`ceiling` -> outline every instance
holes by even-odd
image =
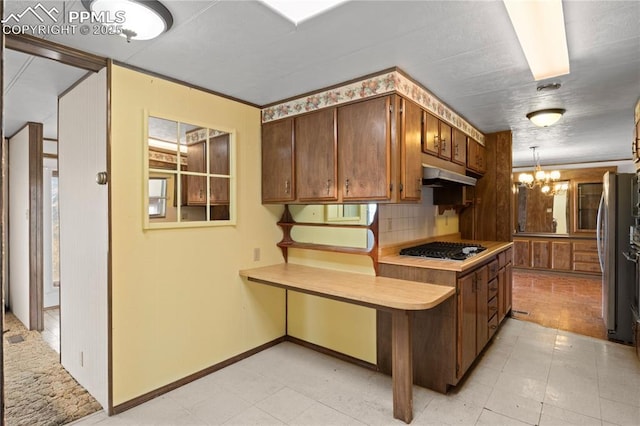
[[[154,40],[126,42],[123,37],[100,35],[47,35],[47,39],[216,91],[260,106],[396,66],[399,67],[484,133],[512,129],[514,167],[532,165],[530,146],[537,146],[542,165],[630,159],[633,130],[633,108],[640,95],[640,1],[563,1],[571,74],[539,82],[534,81],[502,1],[350,1],[296,26],[257,1],[162,1],[174,16],[174,24],[170,31]],[[9,51],[5,55],[5,135],[11,135],[27,121],[45,121],[45,136],[56,137],[56,97],[86,72],[50,61]],[[568,111],[559,123],[549,128],[537,128],[524,117],[528,112],[544,108],[564,108]],[[5,15],[21,12],[36,1],[5,1]],[[84,10],[80,1],[49,1],[41,3],[64,10]],[[557,81],[563,86],[553,93],[536,92],[537,85]]]

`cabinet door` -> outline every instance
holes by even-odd
[[[511,311],[512,307],[512,288],[513,284],[512,279],[513,279],[512,270],[512,264],[508,263],[505,268],[505,275],[506,275],[504,291],[504,299],[503,299],[505,314]]]
[[[466,165],[467,151],[466,153],[467,145],[467,138],[465,134],[461,131],[456,128],[453,130],[452,143],[453,141],[452,154],[451,160],[458,164],[465,166]]]
[[[390,97],[387,96],[348,105],[338,108],[338,168],[343,201],[358,200],[388,200],[391,194],[390,181],[391,176],[390,167],[390,152],[391,148],[390,127]]]
[[[470,273],[458,279],[457,285],[459,293],[457,297],[458,303],[458,310],[457,314],[458,318],[457,372],[456,377],[459,378],[463,376],[466,371],[473,362],[476,356],[476,319],[477,301],[475,287],[476,278],[474,273]]]
[[[434,155],[439,155],[440,148],[439,147],[439,120],[435,116],[425,111],[423,117],[424,125],[423,150],[426,153]]]
[[[489,282],[488,277],[488,266],[484,266],[475,271],[476,279],[476,296],[477,300],[476,321],[476,354],[480,353],[488,341],[488,286]]]
[[[295,188],[293,179],[294,173],[294,157],[293,118],[286,119],[265,123],[262,127],[262,199],[263,203],[293,201],[295,198]]]
[[[401,184],[402,186],[400,194],[402,200],[420,200],[422,189],[422,176],[421,153],[422,131],[422,109],[417,105],[412,102],[402,99],[401,156]]]
[[[571,243],[562,241],[551,241],[551,268],[555,270],[571,270],[572,257],[571,256]]]
[[[498,318],[500,323],[505,317],[506,315],[506,278],[507,280],[506,266],[498,270]]]
[[[603,189],[603,182],[592,182],[576,181],[574,184],[574,232],[580,232],[595,233],[596,229],[597,215],[598,208]]]
[[[478,144],[475,140],[471,138],[467,138],[467,156],[466,161],[467,169],[477,171]]]
[[[298,201],[329,201],[337,199],[337,149],[336,108],[329,108],[295,118],[296,185]]]
[[[550,246],[549,241],[532,241],[531,245],[532,249],[532,266],[535,268],[549,269],[550,265]]]
[[[206,178],[203,176],[188,176],[187,177],[187,205],[202,205],[206,203]],[[188,145],[187,150],[187,171],[192,172],[205,173],[206,171],[205,159],[206,149],[206,145],[204,141]]]
[[[440,132],[439,136],[440,144],[439,156],[442,158],[450,161],[452,157],[452,128],[447,124],[441,121],[440,122]]]
[[[220,175],[229,176],[230,172],[229,141],[229,134],[225,134],[210,139],[209,173]],[[210,204],[229,204],[229,178],[223,177],[210,177]]]
[[[486,163],[486,150],[484,146],[478,143],[477,150],[477,170],[483,175],[486,171],[487,164]]]
[[[518,267],[522,267],[529,268],[531,267],[530,244],[530,240],[518,240],[514,242],[513,248],[514,252],[514,265]]]

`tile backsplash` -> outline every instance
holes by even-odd
[[[422,187],[422,202],[418,204],[379,204],[379,245],[383,247],[389,245],[459,232],[459,216],[454,210],[446,210],[442,215],[438,215],[438,206],[433,205],[433,188]]]

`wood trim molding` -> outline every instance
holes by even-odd
[[[53,60],[68,65],[94,72],[98,71],[107,65],[107,59],[103,57],[60,44],[44,39],[24,34],[9,34],[5,36],[6,48],[31,55]]]
[[[5,161],[8,156],[8,144],[4,137],[4,89],[0,99],[0,136],[0,243],[0,293],[4,304],[4,289],[8,274],[8,261],[7,257],[8,243],[8,210],[7,206],[8,196],[8,168]],[[0,340],[0,382],[3,384],[0,388],[0,423],[4,423],[5,414],[4,381],[4,338]],[[0,87],[4,88],[4,63],[5,38],[3,34],[0,37],[0,70]],[[0,325],[4,331],[4,306],[2,307]],[[4,16],[4,0],[0,0],[0,16]]]
[[[42,166],[43,156],[43,123],[28,122],[29,143],[29,283],[29,329],[40,331],[44,330],[43,301],[43,259],[44,255],[43,236],[43,170]]]

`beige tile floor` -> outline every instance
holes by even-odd
[[[463,384],[445,396],[420,387],[414,387],[414,425],[460,424],[465,425],[640,425],[640,364],[631,347],[513,319],[507,319]],[[405,424],[392,418],[391,381],[389,377],[335,359],[291,343],[283,343],[111,418],[102,411],[79,421],[73,425],[287,425],[376,425]]]

